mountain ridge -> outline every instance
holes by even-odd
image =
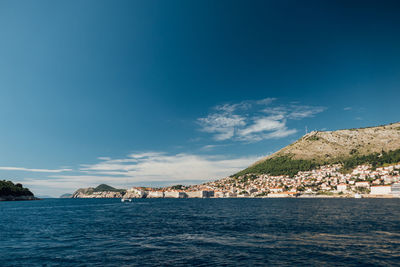
[[[274,175],[280,175],[279,169],[282,174],[292,174],[284,171],[284,167],[289,168],[293,165],[295,167],[293,171],[304,171],[312,169],[320,165],[342,162],[357,157],[378,157],[377,153],[394,151],[400,149],[400,122],[384,125],[369,127],[347,129],[343,129],[334,131],[312,131],[291,144],[264,158],[254,163],[247,168],[233,175],[234,176],[249,173],[253,170],[258,170],[258,174],[263,172],[260,170],[274,170]],[[277,165],[283,164],[281,168],[273,168]]]
[[[347,156],[351,154],[358,153],[362,155],[381,152],[382,150],[386,151],[398,149],[400,148],[400,122],[391,123],[391,124],[369,127],[336,130],[334,131],[313,131],[305,135],[293,143],[258,161],[254,164],[261,162],[269,158],[280,156],[293,156],[294,159],[305,159],[309,160],[321,158],[320,152],[324,152],[331,153],[328,155],[324,154],[323,157],[330,159],[335,159],[341,156]]]

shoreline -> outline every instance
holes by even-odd
[[[131,199],[277,199],[281,198],[290,199],[312,199],[316,198],[321,199],[321,198],[332,199],[358,199],[351,195],[311,195],[289,196],[285,196],[279,195],[281,196],[269,196],[255,197],[251,196],[229,197],[172,197],[162,197],[154,198],[156,197],[144,198],[128,198]],[[376,199],[400,199],[400,196],[382,195],[361,195],[360,199],[361,198]],[[66,199],[129,199],[122,197],[75,197],[73,198],[63,198]]]
[[[4,196],[0,196],[0,201],[29,201],[40,200],[42,199],[32,196]]]

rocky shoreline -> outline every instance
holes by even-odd
[[[260,196],[256,195],[224,194],[210,190],[187,191],[181,190],[153,190],[149,188],[134,188],[127,189],[125,192],[106,191],[100,192],[87,192],[87,189],[78,189],[70,198],[114,198],[123,199],[146,198],[310,198],[342,198],[400,198],[400,196],[392,194],[388,195],[354,194],[350,193],[344,194],[328,194],[306,193],[298,193],[294,194],[289,192],[273,193]]]
[[[41,199],[33,196],[0,196],[0,201],[26,201],[39,200]]]

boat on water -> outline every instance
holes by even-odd
[[[354,195],[354,198],[358,198],[356,199],[362,198],[362,195],[361,195],[357,193]]]
[[[122,197],[121,202],[130,202],[133,200],[129,198],[123,198]]]

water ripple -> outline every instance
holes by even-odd
[[[201,266],[235,266],[239,265],[254,266],[278,265],[283,266],[394,266],[400,263],[400,200],[396,199],[224,199],[141,199],[127,204],[115,199],[47,199],[42,201],[24,202],[0,202],[0,266],[184,266],[190,265]]]

